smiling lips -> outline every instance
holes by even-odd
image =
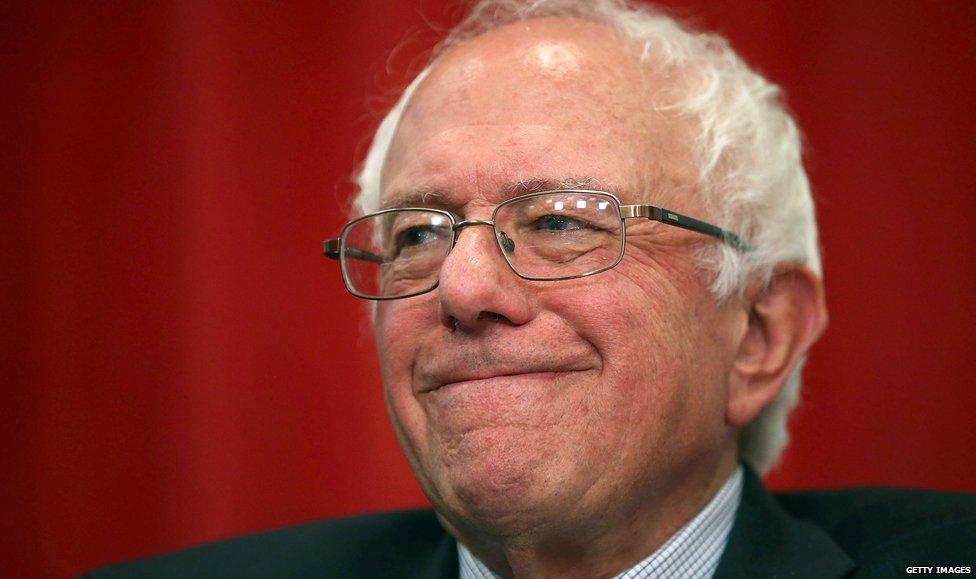
[[[446,340],[431,344],[416,353],[412,375],[413,390],[415,395],[434,392],[446,386],[475,385],[509,385],[517,381],[532,382],[539,384],[552,383],[567,376],[601,368],[601,361],[594,348],[582,341],[547,335],[517,336],[498,333],[475,340]]]
[[[458,386],[464,384],[484,383],[495,380],[502,379],[520,380],[524,379],[553,381],[563,374],[575,373],[591,369],[591,367],[578,363],[535,365],[517,365],[474,371],[469,368],[462,371],[453,372],[449,371],[442,371],[423,374],[423,378],[419,382],[421,387],[417,390],[418,394],[433,392],[445,387]]]

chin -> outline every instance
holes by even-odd
[[[484,432],[469,433],[450,455],[444,457],[440,474],[436,479],[440,488],[437,493],[443,500],[443,507],[456,517],[493,528],[500,532],[511,532],[550,511],[553,506],[562,503],[559,480],[550,461],[552,457],[544,452],[527,448],[525,432],[507,428],[508,432]]]

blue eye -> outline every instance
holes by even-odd
[[[397,246],[402,249],[403,248],[417,246],[437,241],[440,236],[431,227],[414,227],[401,232],[397,237]]]
[[[536,220],[533,225],[535,229],[546,231],[573,231],[583,229],[587,226],[578,220],[563,216],[553,215],[547,215]]]

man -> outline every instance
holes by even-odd
[[[189,576],[736,577],[822,577],[900,575],[910,565],[971,565],[976,511],[970,498],[885,491],[771,497],[757,480],[785,445],[785,418],[797,395],[801,360],[827,324],[813,210],[795,126],[777,99],[777,89],[750,70],[718,37],[692,33],[650,9],[607,2],[480,2],[381,125],[360,177],[359,217],[325,245],[327,255],[339,259],[346,286],[354,295],[375,300],[374,325],[388,408],[402,449],[435,511],[384,515],[306,526],[228,542],[104,571],[104,575]]]

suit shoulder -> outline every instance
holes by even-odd
[[[419,567],[427,564],[434,553],[448,537],[431,510],[417,510],[367,515],[334,520],[313,522],[205,544],[180,551],[103,568],[89,575],[90,579],[106,579],[128,577],[304,577],[312,575],[327,577],[356,577],[397,568],[408,569],[414,561]]]
[[[813,523],[825,529],[836,542],[856,559],[865,562],[899,555],[898,560],[910,555],[942,564],[971,560],[976,542],[976,494],[881,488],[860,488],[856,489],[831,491],[776,493],[777,500],[793,516]]]

